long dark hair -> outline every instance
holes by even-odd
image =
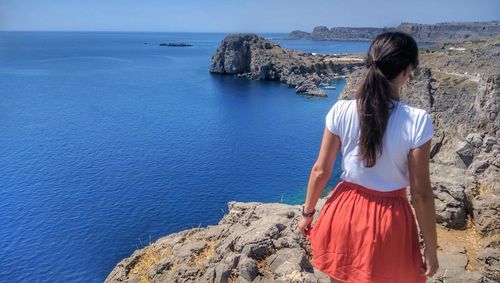
[[[365,167],[372,167],[375,165],[378,151],[381,155],[383,149],[382,140],[386,129],[390,114],[395,105],[392,100],[399,101],[398,91],[390,81],[393,79],[410,65],[415,69],[418,65],[418,48],[417,44],[410,34],[398,31],[393,31],[378,34],[369,47],[365,64],[368,69],[366,76],[357,90],[356,95],[360,125],[359,153],[363,161]]]

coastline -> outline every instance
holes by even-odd
[[[322,84],[328,84],[331,80],[342,77],[356,69],[361,68],[364,64],[363,55],[356,54],[342,55],[327,55],[291,50],[280,46],[271,41],[253,34],[242,33],[226,36],[212,57],[210,69],[210,73],[233,75],[258,80],[270,80],[279,81],[295,89],[296,93],[308,96],[327,97],[326,92],[319,87]]]
[[[355,40],[362,39],[370,41],[379,33],[390,31],[402,31],[408,33],[414,37],[417,42],[425,41],[432,42],[450,41],[459,42],[466,40],[478,40],[485,39],[499,35],[500,31],[499,21],[491,20],[492,21],[474,22],[446,22],[431,24],[423,24],[403,22],[395,27],[335,27],[329,28],[325,26],[315,26],[311,33],[299,30],[295,30],[289,33],[288,38],[292,40],[302,39],[317,40],[330,40],[353,39]]]

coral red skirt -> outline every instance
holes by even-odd
[[[305,232],[310,243],[312,255],[312,263],[315,268],[339,281],[360,283],[364,282],[377,283],[403,282],[407,283],[420,282],[426,282],[426,278],[422,271],[423,263],[422,255],[420,251],[418,233],[415,219],[406,195],[406,187],[388,192],[377,191],[358,184],[342,180],[334,189],[320,211],[318,218],[312,227]]]

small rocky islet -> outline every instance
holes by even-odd
[[[420,72],[403,90],[402,99],[405,103],[427,110],[432,116],[436,133],[432,141],[430,170],[437,212],[440,270],[429,282],[500,282],[500,158],[498,109],[500,101],[499,93],[500,35],[489,39],[437,44],[431,47],[420,49]],[[129,257],[122,260],[108,275],[107,282],[330,282],[327,276],[312,267],[309,243],[298,231],[297,222],[300,217],[300,206],[276,203],[242,202],[230,201],[227,212],[217,225],[189,229],[170,234],[143,248],[137,250]],[[318,84],[337,76],[346,75],[347,83],[339,99],[352,99],[356,88],[364,74],[363,59],[360,55],[332,57],[315,55],[289,50],[253,34],[234,34],[225,38],[212,58],[210,72],[266,80],[278,80],[313,96]],[[321,209],[329,195],[318,200],[317,209]]]
[[[160,43],[159,46],[172,47],[188,47],[192,46],[192,44],[181,42],[167,42],[163,43]]]

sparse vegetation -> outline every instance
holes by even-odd
[[[294,271],[290,273],[285,275],[285,279],[289,282],[299,283],[304,281],[304,274],[301,272],[297,270],[294,270]]]
[[[198,253],[193,256],[190,262],[190,265],[197,267],[204,272],[205,268],[203,263],[215,254],[215,248],[217,241],[217,239],[214,238],[206,240],[207,244],[207,246]]]
[[[482,182],[478,185],[477,190],[477,191],[480,196],[483,196],[491,192],[492,187],[493,186]]]
[[[145,252],[140,258],[138,261],[130,271],[130,273],[138,275],[139,279],[141,283],[146,283],[150,281],[148,275],[148,271],[151,266],[158,263],[160,259],[160,254],[153,245],[151,245],[147,247]]]
[[[151,282],[148,274],[149,269],[154,265],[159,263],[163,259],[167,257],[172,255],[172,250],[170,245],[162,246],[158,246],[154,244],[150,244],[145,247],[145,251],[144,253],[135,264],[129,272],[138,276],[141,283]],[[175,270],[175,266],[171,266],[169,270]]]
[[[257,266],[260,272],[261,273],[262,273],[265,278],[273,278],[273,274],[269,269],[266,258],[261,258],[263,259],[257,260]]]
[[[238,276],[238,268],[232,268],[231,271],[231,273],[228,280],[228,283],[232,283],[236,282],[236,280]]]

